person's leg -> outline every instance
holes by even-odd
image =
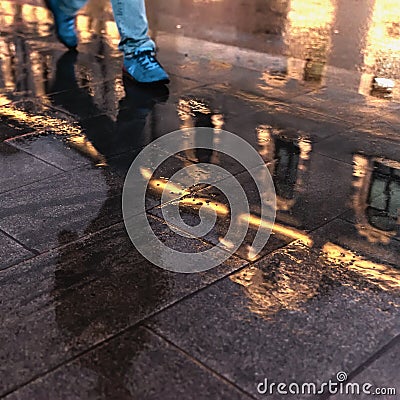
[[[59,39],[66,47],[70,48],[77,48],[78,40],[75,28],[75,22],[76,14],[81,7],[83,7],[87,0],[46,0],[47,5],[54,17],[56,32]]]
[[[145,0],[111,0],[114,16],[121,38],[119,48],[124,54],[124,71],[134,80],[141,83],[148,83],[161,82],[168,83],[169,79],[167,74],[155,57],[155,44],[148,35],[148,24],[145,6]]]
[[[120,50],[124,52],[124,55],[128,57],[134,54],[139,48],[144,49],[150,49],[154,51],[155,47],[155,44],[148,35],[148,25],[144,0],[111,0],[114,16],[121,38],[119,46]]]
[[[80,9],[86,4],[87,0],[57,0],[60,10],[64,12],[66,15],[71,16],[75,16]]]

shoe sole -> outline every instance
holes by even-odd
[[[125,67],[122,67],[122,71],[125,77],[126,77],[133,82],[140,85],[151,85],[168,84],[170,83],[170,79],[167,78],[167,79],[149,82],[142,82],[138,81],[127,71]]]

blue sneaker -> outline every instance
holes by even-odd
[[[124,58],[124,62],[123,71],[133,80],[138,83],[162,83],[166,84],[169,83],[169,76],[155,57],[155,51],[151,48],[142,48],[144,49],[139,49],[131,56]]]
[[[61,43],[65,45],[68,49],[74,49],[78,46],[78,41],[77,34],[75,28],[75,16],[70,16],[65,14],[59,7],[59,0],[46,0],[47,6],[52,13],[54,18],[57,36]]]

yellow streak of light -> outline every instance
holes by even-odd
[[[355,254],[354,252],[345,249],[335,244],[328,242],[322,248],[324,255],[327,259],[335,264],[344,264],[345,267],[361,275],[369,281],[382,289],[387,291],[395,289],[400,289],[400,271],[397,270],[387,265],[375,263]]]
[[[273,232],[295,240],[299,240],[300,241],[309,247],[313,247],[313,241],[310,236],[301,231],[294,228],[285,226],[276,222],[272,224],[270,221],[266,221],[256,216],[252,215],[243,214],[239,217],[244,221],[246,221],[251,225],[257,228],[266,229],[272,229]]]
[[[184,198],[179,200],[179,204],[181,204],[185,206],[193,207],[197,207],[203,205],[205,205],[207,208],[221,216],[225,216],[229,215],[229,208],[224,205],[220,203],[215,203],[210,201],[210,199],[204,198]]]
[[[239,221],[245,222],[257,229],[266,229],[271,230],[275,233],[300,241],[309,247],[313,247],[313,241],[308,235],[301,231],[291,227],[287,227],[278,223],[272,223],[253,215],[243,214],[239,216]],[[160,192],[165,191],[172,193],[170,194],[189,195],[190,191],[186,190],[180,186],[174,184],[170,182],[159,179],[151,179],[152,173],[148,170],[142,168],[141,173],[144,178],[149,181],[150,187]],[[229,210],[228,207],[221,203],[212,201],[206,198],[198,198],[194,199],[189,197],[189,198],[180,199],[179,202],[183,205],[192,207],[200,203],[206,204],[208,206],[219,215],[225,216],[229,214]]]
[[[97,162],[98,167],[107,165],[106,161],[103,155],[98,152],[93,145],[82,132],[81,128],[66,121],[46,115],[31,115],[24,111],[16,109],[9,101],[7,97],[3,95],[0,95],[0,105],[4,105],[0,109],[0,115],[20,122],[38,131],[46,129],[55,134],[60,134],[65,135],[66,140],[76,149],[82,153],[87,155]]]

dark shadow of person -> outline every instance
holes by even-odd
[[[134,324],[167,303],[173,279],[172,273],[153,267],[134,249],[122,226],[118,225],[85,241],[68,244],[79,238],[76,232],[63,231],[58,234],[60,248],[58,252],[54,287],[52,294],[56,305],[55,309],[56,321],[67,349],[84,350]],[[116,122],[111,117],[102,115],[99,124],[93,124],[93,119],[87,118],[88,110],[101,115],[87,87],[79,87],[75,75],[75,64],[77,60],[77,52],[67,52],[58,60],[54,84],[50,87],[52,104],[65,110],[78,117],[84,132],[93,147],[104,156],[107,166],[104,170],[104,180],[108,182],[111,169],[123,174],[129,167],[141,147],[147,144],[143,134],[147,120],[155,104],[168,99],[168,89],[164,87],[143,87],[124,81],[126,95],[119,103],[119,109]],[[146,344],[146,334],[134,335],[135,340],[121,343],[123,348],[115,349],[117,360],[108,352],[99,352],[97,357],[84,357],[79,360],[81,369],[94,371],[97,376],[93,390],[109,398],[123,399],[133,397],[126,385],[126,376],[138,353]],[[86,232],[92,232],[98,221],[103,219],[110,210],[121,204],[120,194],[116,196],[115,191],[110,189],[110,195],[99,210],[96,218],[87,225]]]

